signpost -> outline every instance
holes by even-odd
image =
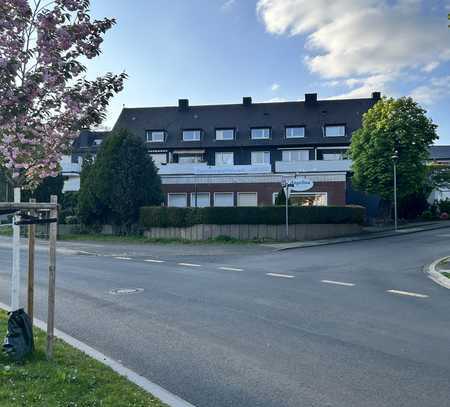
[[[287,179],[282,181],[282,188],[284,188],[286,199],[285,215],[286,223],[286,238],[289,239],[289,211],[288,207],[289,203],[290,190],[298,192],[303,192],[312,189],[314,185],[313,181],[304,177],[299,177],[297,176],[291,179]]]

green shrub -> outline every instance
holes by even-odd
[[[144,228],[159,227],[187,227],[199,224],[215,224],[219,225],[234,224],[249,224],[254,225],[258,224],[277,225],[285,223],[285,207],[279,206],[269,206],[267,207],[230,207],[190,208],[146,207],[141,208],[140,215],[140,226]],[[365,208],[357,206],[328,207],[289,207],[289,223],[294,224],[348,224],[352,223],[363,224],[365,217]]]
[[[447,197],[447,199],[439,201],[438,206],[439,206],[439,210],[442,214],[442,212],[450,213],[450,201]]]
[[[436,217],[434,217],[432,212],[429,210],[425,210],[422,214],[422,216],[421,214],[422,219],[427,220],[432,220]]]

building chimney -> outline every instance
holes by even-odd
[[[187,111],[189,107],[189,100],[187,99],[179,99],[178,104],[180,112],[181,111]]]
[[[250,97],[243,97],[243,105],[246,106],[251,106],[252,104],[252,98]]]
[[[381,93],[379,92],[373,92],[372,95],[372,99],[376,101],[380,100],[381,98]]]
[[[305,94],[305,104],[308,105],[313,105],[317,103],[317,93],[311,93],[309,94]]]

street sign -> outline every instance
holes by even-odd
[[[300,192],[307,191],[313,188],[314,184],[315,183],[311,180],[303,177],[296,177],[289,181],[288,186],[292,189],[290,190]]]

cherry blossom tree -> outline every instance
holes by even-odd
[[[45,177],[57,175],[59,162],[63,154],[68,152],[79,130],[101,123],[105,116],[106,107],[113,96],[122,90],[126,73],[116,75],[109,73],[92,81],[86,78],[86,61],[97,57],[100,53],[104,35],[115,23],[114,19],[93,20],[89,13],[90,0],[0,0],[0,164],[9,183],[16,187],[34,189]]]

